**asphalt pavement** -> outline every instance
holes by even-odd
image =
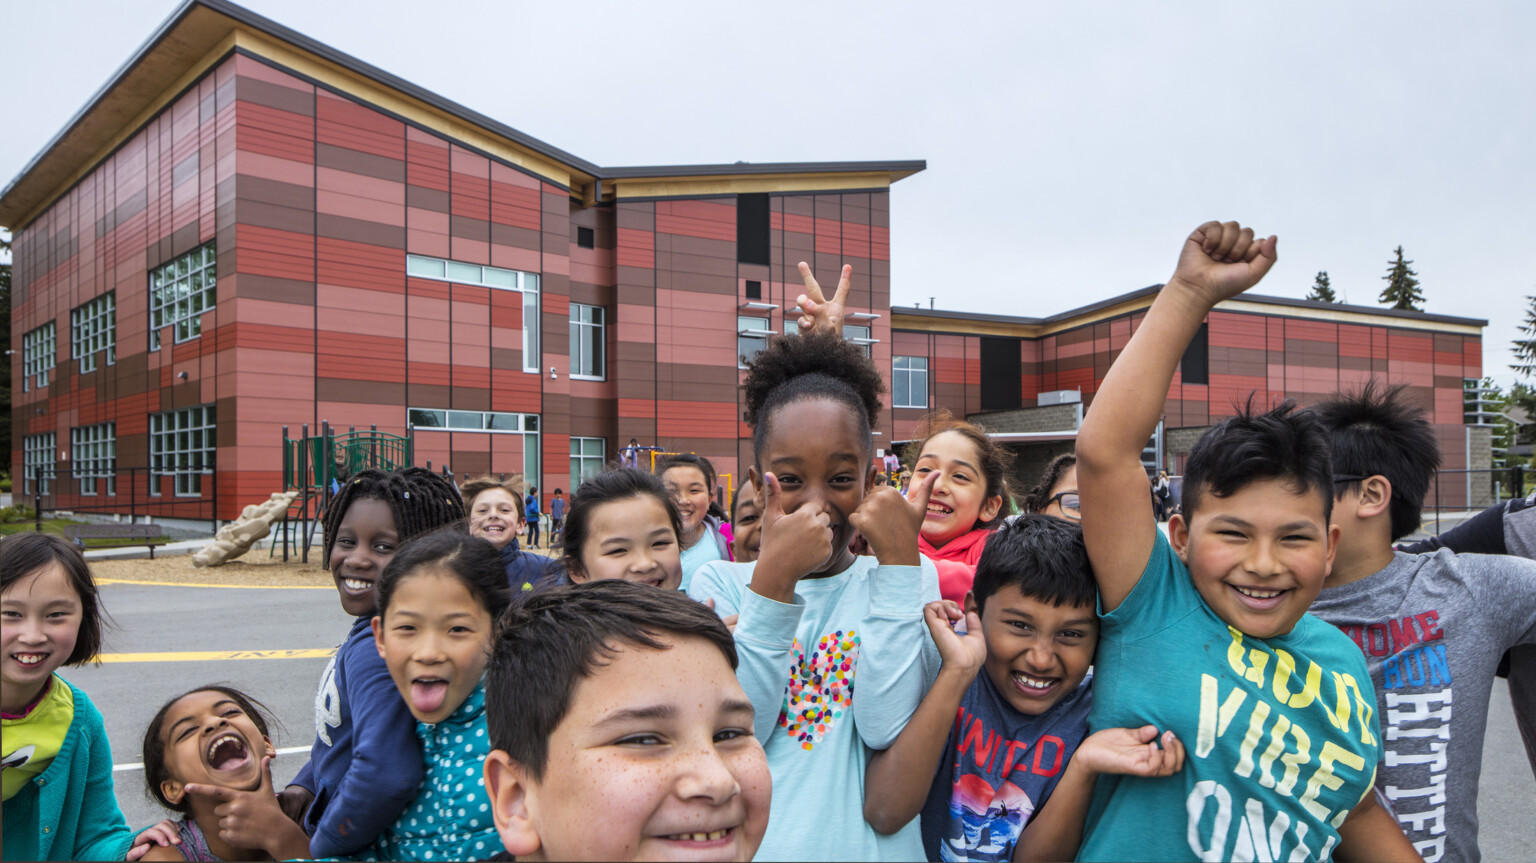
[[[109,660],[98,666],[64,669],[64,675],[87,692],[103,714],[115,763],[116,796],[130,825],[144,827],[168,815],[146,796],[140,760],[141,737],[154,714],[167,699],[208,683],[227,683],[263,701],[278,719],[273,741],[280,753],[274,762],[274,780],[280,788],[304,765],[314,734],[314,695],[329,653],[343,638],[351,625],[332,588],[226,588],[106,584],[101,588],[104,605],[118,626],[108,633],[104,652]],[[1536,782],[1513,719],[1507,685],[1500,679],[1493,686],[1479,795],[1480,835],[1484,861],[1526,860],[1536,847]]]

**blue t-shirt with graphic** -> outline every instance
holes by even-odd
[[[997,689],[988,674],[982,670],[963,697],[943,757],[920,817],[926,859],[948,861],[1005,861],[1013,859],[1014,848],[1025,825],[1053,792],[1071,757],[1086,734],[1091,700],[1090,680],[1086,680],[1041,715],[1023,714],[1012,707]]]
[[[1114,612],[1102,615],[1089,728],[1156,726],[1174,731],[1187,748],[1183,771],[1165,778],[1100,775],[1086,822],[1079,860],[1327,860],[1337,848],[1339,826],[1370,789],[1382,751],[1375,698],[1366,662],[1353,642],[1332,626],[1307,613],[1287,635],[1264,639],[1248,636],[1228,626],[1200,597],[1185,566],[1159,531],[1150,559],[1136,587]]]

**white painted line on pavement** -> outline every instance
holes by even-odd
[[[313,746],[300,746],[277,749],[275,754],[279,756],[284,755],[310,752]],[[113,773],[119,772],[137,770],[142,770],[144,766],[142,762],[119,764],[113,766]]]

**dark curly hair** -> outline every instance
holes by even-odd
[[[972,529],[994,529],[1003,523],[1002,516],[1009,515],[1015,505],[1007,477],[1015,458],[1012,452],[989,437],[985,428],[956,417],[948,410],[941,408],[926,415],[922,422],[918,438],[903,449],[903,466],[916,472],[916,464],[928,442],[944,432],[956,432],[976,449],[977,468],[983,475],[986,485],[984,498],[1001,497],[1003,503],[998,515],[990,521],[977,520]]]
[[[746,406],[745,421],[754,427],[754,458],[759,460],[775,412],[786,405],[812,398],[828,399],[846,406],[856,417],[862,438],[872,451],[871,427],[882,407],[880,398],[884,385],[879,371],[858,345],[845,341],[838,333],[812,332],[807,334],[774,337],[767,347],[747,362],[748,373],[742,386]]]
[[[1048,464],[1039,481],[1023,498],[1021,502],[1022,511],[1026,513],[1040,513],[1049,502],[1052,490],[1069,470],[1075,467],[1077,459],[1074,453],[1065,453],[1056,457]]]

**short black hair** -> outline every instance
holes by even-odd
[[[988,539],[978,563],[972,590],[979,607],[984,607],[987,598],[1006,586],[1015,586],[1024,596],[1057,606],[1066,605],[1095,607],[1097,598],[1096,582],[1088,558],[1081,527],[1078,523],[1034,513],[1020,515],[997,529]]]
[[[1068,471],[1076,466],[1077,458],[1074,453],[1069,452],[1057,456],[1049,462],[1037,484],[1024,496],[1021,506],[1023,513],[1039,513],[1050,503],[1051,491]]]
[[[82,664],[94,660],[101,650],[103,625],[110,621],[100,603],[98,589],[88,564],[77,546],[58,535],[30,532],[24,532],[0,538],[0,594],[7,590],[15,583],[52,563],[58,563],[80,599],[82,614],[74,648],[63,664],[69,666]]]
[[[206,691],[222,693],[237,704],[251,719],[264,738],[271,739],[269,727],[274,721],[270,710],[254,698],[229,686],[214,684],[195,688],[167,700],[152,718],[145,732],[141,748],[147,794],[156,802],[173,811],[185,814],[192,812],[189,797],[185,795],[175,804],[165,797],[160,785],[168,778],[165,763],[165,748],[161,735],[168,712],[177,702],[190,695]],[[260,753],[252,752],[251,757],[259,759]]]
[[[451,575],[462,583],[495,621],[510,604],[511,592],[505,566],[499,550],[487,540],[448,528],[421,535],[405,543],[385,567],[375,586],[376,614],[383,617],[386,613],[393,594],[402,580],[424,569]]]
[[[754,461],[759,461],[776,412],[786,405],[813,398],[824,398],[843,405],[854,415],[867,452],[873,452],[872,426],[880,411],[884,385],[879,371],[859,346],[846,341],[837,333],[815,331],[806,334],[772,337],[766,347],[746,363],[749,370],[743,385],[746,422],[753,426]]]
[[[732,634],[711,610],[680,593],[614,579],[534,590],[512,606],[503,617],[485,676],[486,716],[492,748],[505,751],[539,782],[547,765],[549,738],[568,712],[579,681],[612,658],[623,645],[665,650],[667,637],[701,637],[719,649],[734,671],[738,662]]]
[[[341,523],[350,505],[356,500],[373,499],[383,500],[390,506],[399,541],[463,520],[466,514],[463,500],[451,479],[420,467],[410,467],[390,472],[372,468],[361,471],[348,479],[328,504],[323,520],[324,561],[327,567]]]
[[[675,502],[658,476],[637,468],[618,467],[609,469],[587,479],[572,493],[564,523],[563,545],[564,553],[562,560],[568,573],[587,572],[580,556],[589,534],[592,515],[599,506],[613,502],[649,496],[662,504],[680,544],[682,540],[682,521]]]
[[[1406,384],[1388,386],[1373,378],[1356,391],[1341,392],[1312,408],[1331,434],[1332,471],[1336,476],[1383,476],[1391,483],[1392,493],[1389,509],[1393,541],[1413,533],[1420,525],[1423,502],[1441,462],[1437,441],[1424,409],[1408,400]],[[1334,483],[1334,496],[1360,489],[1359,479]]]
[[[1185,518],[1192,517],[1204,493],[1224,498],[1259,480],[1282,480],[1297,494],[1318,493],[1323,504],[1323,523],[1327,526],[1333,505],[1333,485],[1328,432],[1315,412],[1297,410],[1296,401],[1287,399],[1264,413],[1254,413],[1252,395],[1245,405],[1239,407],[1236,415],[1221,422],[1201,436],[1187,458],[1180,505]]]

